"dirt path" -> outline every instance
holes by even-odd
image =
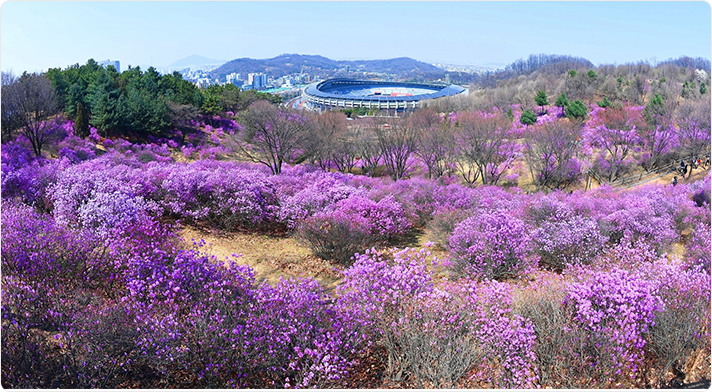
[[[705,170],[701,168],[696,170],[693,170],[692,175],[683,180],[679,174],[675,173],[669,173],[657,179],[651,181],[645,184],[660,184],[667,185],[671,184],[673,177],[677,175],[678,183],[692,183],[703,180],[710,174],[710,170]]]

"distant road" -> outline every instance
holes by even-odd
[[[298,96],[300,97],[293,98],[285,102],[284,105],[287,107],[291,107],[295,109],[303,109],[303,106],[306,100],[304,97]]]

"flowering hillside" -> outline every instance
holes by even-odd
[[[625,176],[659,170],[709,136],[709,131],[686,137],[680,124],[652,128],[643,120],[644,107],[595,108],[579,123],[554,106],[531,126],[517,122],[524,110],[480,112],[439,113],[424,111],[388,125],[371,119],[350,126],[287,113],[260,103],[261,122],[242,123],[217,117],[193,124],[197,132],[140,144],[102,136],[93,128],[85,139],[73,134],[74,124],[59,119],[46,127],[51,140],[38,157],[22,135],[2,146],[2,385],[9,388],[390,388],[661,388],[710,379],[710,176],[697,167],[698,181],[682,181],[676,185],[647,184],[627,189],[608,185]],[[237,255],[220,261],[199,241],[187,244],[178,233],[185,226],[208,231],[289,235],[337,270],[341,280],[329,291],[317,279],[285,277],[275,285],[257,279],[255,271]],[[308,137],[270,145],[271,137],[306,129],[331,137],[329,146]],[[427,139],[416,131],[429,128]]]

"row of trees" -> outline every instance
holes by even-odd
[[[333,169],[346,173],[358,165],[365,174],[379,175],[382,167],[395,180],[409,176],[419,162],[429,178],[435,178],[448,174],[459,173],[466,182],[497,185],[518,161],[526,163],[535,185],[549,189],[564,189],[579,181],[585,166],[600,177],[613,182],[632,167],[633,159],[645,170],[651,171],[681,156],[701,156],[709,151],[709,101],[685,101],[677,110],[676,116],[668,120],[661,110],[665,102],[659,95],[643,109],[618,105],[608,106],[590,114],[587,107],[580,101],[568,102],[563,94],[554,103],[563,107],[561,118],[556,115],[538,123],[536,114],[531,122],[525,120],[526,110],[516,120],[511,111],[478,112],[464,111],[445,116],[428,107],[400,118],[370,118],[351,121],[341,112],[329,112],[319,115],[312,115],[260,102],[254,104],[239,118],[246,132],[237,136],[237,145],[248,159],[268,165],[274,174],[279,174],[283,164],[310,161],[327,171]],[[548,105],[548,99],[542,94],[542,106]]]
[[[497,79],[497,83],[475,83],[468,97],[456,97],[434,101],[432,105],[438,112],[445,112],[467,110],[490,110],[494,107],[505,108],[510,105],[522,105],[533,109],[536,105],[533,99],[538,91],[544,90],[555,97],[563,93],[572,101],[579,100],[591,106],[606,98],[609,102],[630,105],[644,105],[658,93],[672,105],[680,99],[709,99],[707,93],[710,83],[710,60],[684,58],[660,63],[654,66],[645,62],[619,65],[605,65],[594,67],[581,62],[555,61],[544,55],[543,59],[532,59],[532,67],[528,67],[529,61],[522,61],[516,76]]]
[[[45,74],[32,74],[24,73],[19,77],[3,72],[2,117],[3,140],[11,139],[13,132],[18,131],[30,139],[36,154],[40,156],[42,147],[48,137],[48,120],[56,115],[61,114],[75,123],[75,134],[82,137],[89,136],[91,126],[104,136],[121,136],[129,134],[142,138],[150,135],[159,136],[173,130],[186,131],[193,125],[192,121],[204,116],[209,121],[210,117],[228,112],[236,113],[244,109],[257,100],[268,100],[274,103],[280,102],[280,98],[270,94],[253,91],[243,92],[233,85],[216,85],[200,90],[192,83],[183,79],[180,73],[161,75],[152,67],[144,72],[138,67],[118,73],[113,66],[103,67],[91,59],[84,66],[74,65],[62,70],[58,68],[49,69]]]
[[[199,89],[191,82],[183,79],[180,73],[161,75],[152,67],[144,72],[138,67],[128,69],[120,74],[111,66],[104,68],[91,59],[84,66],[74,65],[64,70],[50,69],[46,74],[55,87],[59,104],[68,118],[75,120],[82,133],[86,133],[89,124],[108,135],[114,135],[132,132],[142,135],[151,134],[158,135],[167,130],[184,127],[200,115],[216,115],[227,112],[239,112],[257,99],[266,99],[279,103],[279,98],[267,94],[255,92],[244,93],[234,85],[214,86],[204,89]]]

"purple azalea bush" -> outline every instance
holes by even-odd
[[[537,265],[537,257],[531,251],[531,238],[528,227],[522,220],[502,211],[492,211],[478,214],[459,223],[449,239],[449,246],[455,274],[468,275],[489,279],[500,279],[510,277],[515,277],[528,272]]]

